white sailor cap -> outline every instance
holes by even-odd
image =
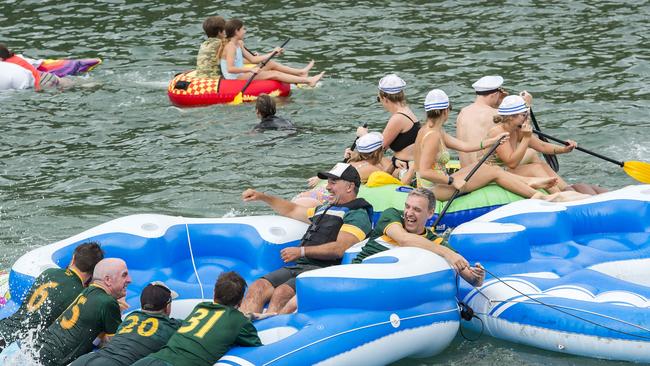
[[[472,85],[476,92],[482,92],[495,90],[501,87],[504,81],[503,77],[499,76],[484,76],[474,83]]]
[[[517,95],[512,95],[505,97],[501,103],[498,108],[498,115],[512,115],[521,113],[525,112],[528,108],[524,100],[521,96]]]
[[[380,79],[378,85],[378,89],[388,94],[396,94],[403,90],[406,85],[405,81],[395,74],[389,74]]]
[[[383,143],[383,135],[378,132],[371,132],[367,134],[360,137],[357,141],[357,148],[358,152],[363,153],[370,153],[382,147]]]
[[[449,99],[446,93],[439,89],[435,89],[430,91],[427,95],[425,99],[424,106],[425,111],[445,109],[449,108]]]

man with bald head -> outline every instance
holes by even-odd
[[[98,337],[106,342],[116,331],[121,322],[120,307],[117,300],[125,297],[127,287],[131,280],[126,264],[122,259],[114,258],[105,258],[95,266],[91,284],[77,298],[38,339],[34,347],[36,358],[44,365],[66,365],[82,355],[92,350],[94,340]]]

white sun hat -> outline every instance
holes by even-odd
[[[505,97],[501,103],[498,108],[498,115],[512,115],[521,113],[525,112],[528,108],[524,100],[521,96],[517,95],[512,95]]]
[[[360,137],[357,141],[357,151],[361,153],[370,153],[382,147],[383,143],[383,135],[378,132],[371,132],[367,134]]]
[[[425,111],[445,109],[449,108],[449,99],[446,93],[439,89],[435,89],[430,91],[427,95],[425,99],[424,106]]]
[[[503,77],[496,75],[491,76],[485,76],[476,81],[472,86],[476,92],[483,92],[495,90],[501,87],[504,81]]]
[[[380,79],[378,85],[378,89],[388,94],[396,94],[403,90],[406,86],[405,81],[395,74],[389,74]]]

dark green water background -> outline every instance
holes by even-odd
[[[239,198],[243,188],[256,187],[288,198],[305,187],[305,178],[339,160],[341,152],[352,140],[357,126],[367,121],[372,129],[381,130],[388,116],[374,100],[377,80],[386,73],[396,72],[408,82],[407,94],[413,109],[422,116],[421,104],[428,89],[441,88],[449,94],[455,109],[446,128],[452,132],[457,110],[473,100],[472,83],[485,74],[501,74],[511,92],[527,89],[535,95],[534,108],[541,125],[549,134],[577,140],[582,146],[622,160],[650,160],[648,108],[649,104],[650,54],[648,47],[650,4],[646,1],[455,1],[433,2],[374,1],[194,1],[4,1],[0,11],[0,40],[18,52],[35,58],[100,57],[105,62],[88,76],[76,79],[78,86],[70,90],[35,93],[31,91],[0,93],[0,265],[5,268],[30,249],[57,241],[114,218],[140,212],[203,217],[268,213],[261,205],[244,205]],[[278,109],[301,128],[295,133],[248,133],[256,121],[252,105],[222,106],[181,110],[170,105],[165,91],[174,73],[192,68],[202,36],[201,23],[207,15],[244,18],[248,29],[247,46],[265,52],[291,36],[283,61],[296,66],[315,58],[317,71],[327,71],[321,88],[295,91]],[[484,337],[474,344],[458,338],[442,356],[426,361],[404,360],[399,365],[527,364],[532,365],[613,365],[618,363],[568,356],[519,346]],[[592,182],[611,189],[635,183],[618,167],[578,152],[560,157],[561,173],[570,182]]]

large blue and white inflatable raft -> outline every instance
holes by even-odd
[[[403,248],[369,257],[363,264],[336,266],[305,273],[297,279],[298,313],[273,317],[255,323],[264,345],[256,348],[234,347],[216,364],[221,365],[285,365],[308,364],[331,365],[382,365],[407,357],[430,357],[444,350],[455,336],[459,326],[459,314],[455,297],[454,273],[445,261],[432,253],[415,248]],[[107,256],[125,258],[134,282],[128,287],[127,300],[133,310],[139,306],[139,292],[149,281],[162,280],[181,295],[174,301],[172,317],[184,318],[198,301],[211,298],[215,280],[222,271],[236,270],[250,282],[262,275],[283,265],[279,253],[282,248],[297,244],[307,228],[305,224],[287,218],[271,216],[213,219],[195,219],[157,215],[135,215],[114,220],[62,241],[36,249],[20,258],[10,271],[10,300],[0,312],[0,318],[10,315],[20,303],[36,277],[46,268],[67,266],[76,245],[92,239],[101,243]]]
[[[589,357],[650,363],[650,185],[638,185],[569,203],[552,203],[535,200],[526,200],[509,204],[456,228],[449,242],[471,262],[479,261],[492,273],[480,289],[461,287],[462,298],[471,306],[482,321],[463,322],[473,328],[502,339],[554,351]]]

